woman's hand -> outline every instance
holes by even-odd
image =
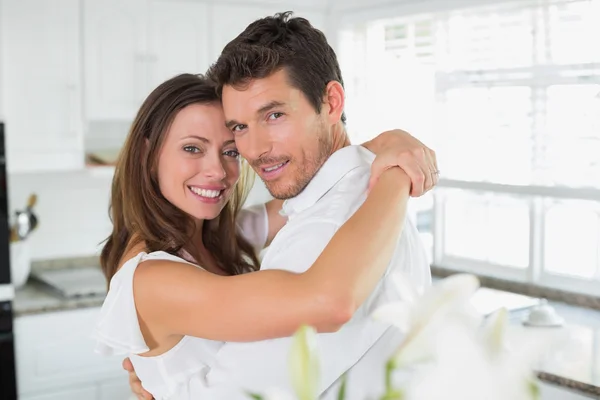
[[[397,129],[382,133],[370,141],[362,145],[377,155],[372,165],[371,178],[369,184],[369,189],[371,189],[377,180],[386,169],[397,166],[403,169],[409,177],[411,181],[411,190],[410,194],[413,198],[421,196],[433,188],[438,182],[439,174],[435,152],[410,134],[402,130]]]

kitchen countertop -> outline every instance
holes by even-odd
[[[82,258],[76,258],[60,260],[37,261],[32,264],[32,273],[25,285],[15,291],[15,298],[13,304],[13,311],[16,317],[50,312],[54,312],[93,307],[100,307],[104,300],[106,292],[95,296],[85,296],[70,298],[63,297],[61,294],[46,284],[35,279],[36,272],[41,272],[51,270],[56,270],[67,271],[71,269],[81,271],[82,266],[96,268],[100,269],[99,265],[99,261],[97,257],[84,257]]]
[[[17,317],[21,316],[78,309],[84,308],[99,307],[102,305],[105,296],[101,295],[97,296],[88,296],[79,298],[67,299],[54,292],[43,284],[30,280],[25,286],[16,290],[13,308],[14,315]]]
[[[519,311],[510,313],[511,329],[520,333],[537,335],[543,340],[542,335],[556,338],[556,344],[543,356],[536,369],[538,376],[540,380],[562,387],[567,388],[594,399],[600,399],[600,311],[565,304],[557,302],[549,302],[565,320],[564,327],[548,328],[535,328],[522,326],[521,322],[528,311]]]
[[[600,399],[600,311],[566,304],[565,303],[548,301],[566,321],[565,326],[558,328],[525,328],[520,324],[528,310],[514,311],[510,313],[511,327],[529,333],[549,335],[561,335],[562,339],[556,347],[542,359],[537,369],[540,380],[576,391],[591,398]],[[14,302],[14,312],[16,317],[85,308],[97,307],[101,306],[105,295],[88,296],[66,299],[43,283],[30,278],[25,286],[16,290],[16,294]],[[32,269],[61,268],[61,264],[39,264]],[[498,296],[503,302],[507,292],[498,291]],[[67,266],[67,268],[76,268],[75,263]],[[82,264],[87,266],[91,263],[87,262]]]

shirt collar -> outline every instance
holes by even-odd
[[[325,162],[302,192],[295,197],[285,201],[281,213],[285,216],[290,216],[301,212],[312,206],[321,198],[338,182],[347,174],[358,167],[370,164],[374,158],[373,154],[361,146],[353,146],[352,145],[343,148],[332,154]]]

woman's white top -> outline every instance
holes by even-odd
[[[154,395],[157,400],[170,399],[184,400],[202,398],[202,392],[206,386],[205,377],[214,361],[217,352],[224,343],[185,335],[178,344],[163,354],[151,357],[144,357],[138,355],[149,351],[142,334],[137,316],[133,291],[133,279],[136,268],[141,262],[149,260],[167,260],[190,264],[186,260],[161,251],[149,253],[142,252],[125,263],[111,279],[108,293],[102,307],[93,335],[96,340],[96,352],[105,355],[118,355],[129,356],[144,388]],[[238,217],[238,228],[247,240],[258,250],[264,247],[268,233],[268,219],[265,206],[261,204],[243,210]]]

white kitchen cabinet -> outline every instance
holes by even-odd
[[[72,397],[58,397],[63,393],[79,393],[80,390],[93,391],[93,397],[84,396],[78,398],[126,399],[129,394],[126,374],[121,367],[122,357],[105,357],[94,353],[94,342],[91,336],[100,308],[90,308],[78,310],[49,313],[29,316],[17,317],[14,325],[18,389],[20,397],[36,399],[63,399]]]
[[[179,0],[162,0],[150,2],[150,16],[149,25],[151,26],[149,38],[149,72],[148,92],[164,81],[180,73],[204,73],[210,64],[208,47],[210,34],[208,20],[208,6],[204,3]]]
[[[148,19],[148,0],[83,0],[83,38],[85,82],[85,116],[87,120],[132,120],[147,91],[148,73],[147,45]]]
[[[120,377],[122,378],[113,381],[100,384],[97,397],[97,400],[126,400],[130,398],[136,398],[131,393],[127,377]]]
[[[59,6],[48,0],[1,0],[0,5],[0,20],[2,59],[2,86],[0,92],[6,128],[7,160],[9,172],[35,171],[80,168],[83,164],[82,149],[81,77],[79,0],[62,0]]]
[[[194,73],[204,72],[208,66],[208,42],[209,32],[207,4],[180,0],[111,0],[107,1],[85,0],[84,15],[84,52],[86,100],[85,112],[86,128],[85,146],[88,153],[98,150],[112,150],[120,148],[135,116],[143,101],[156,86],[177,74],[185,72]]]
[[[94,387],[89,387],[85,388],[78,388],[62,391],[53,392],[31,395],[19,396],[19,400],[73,400],[92,399],[96,399],[96,391]]]

